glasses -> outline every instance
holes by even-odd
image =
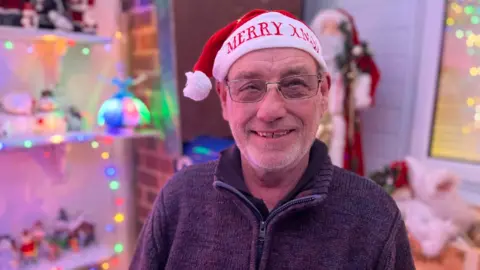
[[[259,79],[243,79],[228,81],[226,82],[231,99],[236,102],[245,103],[254,103],[262,100],[267,93],[269,84],[277,84],[277,89],[284,98],[290,100],[298,100],[311,98],[318,93],[320,82],[323,81],[324,76],[320,75],[297,75],[282,78],[279,82],[269,82]]]

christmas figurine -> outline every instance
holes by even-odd
[[[330,72],[332,85],[329,94],[329,108],[317,133],[317,137],[329,146],[329,152],[332,162],[336,165],[352,171],[360,175],[364,175],[363,152],[360,131],[360,121],[359,112],[372,106],[376,89],[380,78],[380,73],[365,43],[360,42],[358,33],[351,15],[341,9],[333,9],[329,10],[322,10],[314,19],[311,25],[313,32],[317,35],[322,46],[322,51]]]
[[[37,102],[35,117],[36,118],[35,133],[45,134],[60,133],[65,133],[67,130],[67,125],[65,117],[64,112],[60,110],[56,99],[52,90],[47,89],[41,92],[41,96]]]
[[[0,25],[15,26],[21,26],[22,12],[24,5],[25,0],[1,0],[0,3]]]
[[[74,28],[73,24],[66,16],[66,8],[64,4],[64,0],[30,0],[36,11],[39,15],[39,22],[40,28],[51,29],[56,29],[64,31],[72,31]]]
[[[0,237],[0,269],[3,270],[14,270],[18,269],[19,263],[18,253],[16,249],[14,240],[10,237],[5,235],[1,236]]]
[[[35,120],[33,113],[34,99],[29,93],[16,93],[12,92],[4,95],[0,103],[0,131],[3,136],[9,137],[13,136],[31,134],[35,125]]]
[[[20,244],[21,259],[23,263],[28,265],[29,264],[36,263],[37,259],[37,253],[36,246],[34,240],[30,231],[26,230],[24,230],[21,237]]]
[[[43,224],[41,221],[37,221],[34,225],[31,231],[32,238],[34,242],[38,257],[50,257],[50,249],[45,229]]]
[[[69,244],[70,232],[70,222],[69,217],[67,213],[64,209],[60,209],[59,214],[56,221],[54,225],[53,238],[55,243],[62,249],[68,249],[70,242]]]
[[[39,26],[39,17],[37,13],[31,3],[25,3],[24,8],[22,12],[22,16],[21,23],[24,28],[38,28]]]
[[[97,29],[97,25],[96,21],[92,18],[92,11],[95,4],[95,0],[68,0],[68,6],[71,18],[72,18],[75,30],[75,31],[87,33],[91,34],[95,34]]]
[[[66,114],[67,128],[68,131],[81,131],[83,127],[83,118],[81,113],[78,109],[73,106],[70,106],[67,110]]]

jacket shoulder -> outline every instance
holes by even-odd
[[[391,196],[381,187],[373,181],[365,177],[360,176],[344,169],[336,167],[334,167],[334,170],[331,189],[329,192],[329,196],[337,197],[342,200],[347,208],[360,213],[371,213],[374,217],[382,219],[395,219],[399,211],[397,205]]]

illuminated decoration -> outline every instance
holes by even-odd
[[[114,140],[113,137],[104,137],[100,140],[91,142],[91,147],[94,149],[99,150],[101,144],[102,148],[100,155],[105,162],[104,175],[107,180],[110,189],[114,195],[114,199],[113,200],[115,208],[112,218],[112,223],[105,226],[105,230],[110,233],[116,233],[116,227],[122,224],[125,219],[125,215],[121,209],[123,208],[125,199],[120,196],[119,191],[121,187],[118,180],[119,174],[114,161],[111,160]],[[118,264],[118,257],[114,256],[111,260],[100,263],[97,267],[93,267],[89,269],[107,269]],[[115,242],[113,248],[114,254],[121,254],[124,250],[124,244],[120,242]]]
[[[129,87],[133,86],[145,80],[145,76],[140,76],[135,79],[125,76],[123,70],[123,66],[119,65],[119,76],[115,78],[111,79],[111,83],[119,89],[117,93],[112,97],[104,102],[100,108],[98,113],[97,124],[100,126],[105,126],[108,132],[115,134],[127,130],[131,131],[136,127],[150,124],[151,120],[151,114],[146,105],[132,93],[129,91]]]
[[[480,96],[478,88],[480,81],[480,1],[454,0],[447,0],[445,23],[445,32],[443,38],[440,72],[438,78],[438,85],[430,146],[430,155],[434,157],[480,162]]]

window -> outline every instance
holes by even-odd
[[[444,26],[442,45],[440,52],[440,61],[436,95],[430,144],[429,155],[434,158],[450,159],[468,162],[480,163],[480,4],[476,1],[448,0],[445,7]]]

